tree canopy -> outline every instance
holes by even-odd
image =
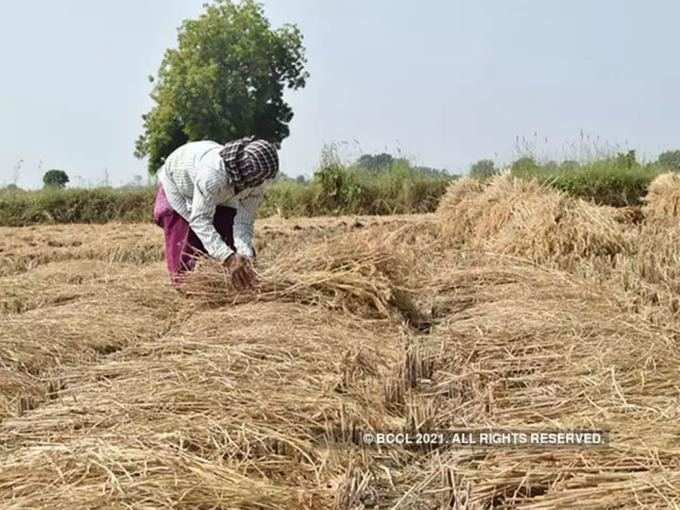
[[[288,125],[293,116],[292,108],[283,99],[284,88],[297,89],[305,86],[308,75],[304,68],[306,61],[301,32],[296,26],[289,24],[277,29],[272,29],[261,5],[254,0],[214,0],[198,19],[184,21],[179,30],[177,49],[168,49],[160,66],[151,95],[154,105],[144,117],[143,132],[137,141],[135,155],[140,158],[148,156],[150,173],[154,173],[174,149],[188,141],[210,139],[220,142],[252,135],[278,144],[289,135]]]
[[[356,165],[365,169],[375,171],[389,169],[395,162],[395,158],[391,155],[386,153],[374,154],[376,155],[368,154],[364,154],[359,157],[356,163]]]
[[[533,157],[527,156],[523,156],[518,159],[512,163],[511,167],[511,171],[513,174],[525,172],[530,172],[535,170],[539,167],[536,161]]]
[[[487,178],[497,174],[499,172],[495,167],[495,162],[489,159],[482,159],[473,164],[470,168],[470,176],[474,178]]]
[[[69,181],[69,177],[65,171],[56,169],[53,169],[46,172],[43,177],[43,183],[45,187],[60,188],[64,188]]]
[[[664,152],[659,155],[657,162],[660,166],[671,169],[676,171],[680,170],[680,150],[673,150]]]

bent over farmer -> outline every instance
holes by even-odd
[[[164,230],[166,263],[173,285],[180,286],[183,275],[194,268],[197,255],[207,255],[223,263],[230,272],[234,284],[239,290],[253,285],[255,277],[251,262],[255,254],[253,242],[255,213],[263,198],[265,188],[277,174],[279,165],[278,156],[275,146],[269,142],[249,137],[222,145],[212,141],[189,142],[172,152],[158,172],[159,185],[154,208],[154,221]]]

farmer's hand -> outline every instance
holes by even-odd
[[[247,257],[234,253],[226,259],[225,266],[230,272],[233,284],[236,289],[239,290],[249,289],[253,287],[256,280],[256,275],[253,269],[251,260]]]

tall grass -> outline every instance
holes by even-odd
[[[539,165],[513,169],[511,174],[523,178],[534,179],[565,192],[570,195],[588,200],[601,205],[608,205],[617,207],[641,205],[649,185],[654,178],[665,170],[655,165],[629,164],[622,158],[608,158],[572,167],[544,165]]]
[[[340,164],[329,165],[319,170],[310,182],[303,184],[295,182],[279,182],[269,190],[262,208],[262,215],[278,214],[284,216],[306,216],[352,214],[367,214],[376,215],[431,212],[435,210],[440,199],[453,177],[427,175],[405,164],[401,163],[383,170],[370,171],[357,167],[346,167]]]
[[[337,157],[322,158],[321,166],[310,181],[279,180],[271,186],[258,213],[260,217],[279,215],[284,217],[353,214],[380,215],[431,212],[435,210],[447,187],[456,176],[419,170],[401,158],[387,168],[369,170],[355,165],[343,164]],[[41,223],[103,223],[111,221],[134,222],[150,221],[155,187],[142,188],[48,189],[38,191],[0,190],[0,225],[19,226]],[[618,207],[641,205],[652,179],[669,170],[658,164],[642,164],[635,161],[634,153],[627,153],[579,164],[537,163],[529,157],[523,158],[527,164],[513,166],[511,173],[520,178],[535,180],[563,191],[572,196],[582,198],[598,204]]]
[[[0,192],[0,226],[22,226],[39,223],[105,223],[111,221],[132,222],[149,221],[152,216],[152,206],[155,188],[123,189],[104,188],[86,189],[65,189],[47,188],[39,191],[4,190]]]
[[[291,216],[306,216],[352,214],[385,214],[431,212],[435,210],[439,201],[452,177],[429,176],[402,164],[377,172],[371,172],[355,167],[347,167],[341,164],[330,164],[317,172],[312,180],[305,183],[287,180],[278,181],[271,186],[258,213],[262,217],[274,215]],[[111,221],[132,222],[151,221],[155,187],[134,189],[99,188],[95,189],[48,189],[37,191],[6,190],[0,191],[0,226],[21,226],[39,223],[103,223]]]

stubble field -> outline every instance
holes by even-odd
[[[679,507],[680,503],[680,271],[678,267],[680,183],[674,176],[661,176],[651,185],[648,205],[642,211],[598,207],[537,185],[501,176],[484,185],[466,179],[452,185],[437,212],[429,215],[262,220],[256,227],[260,286],[256,292],[237,294],[216,265],[204,261],[180,294],[170,287],[163,265],[161,230],[150,224],[64,225],[0,229],[0,506],[7,508],[367,509]],[[533,430],[579,428],[608,429],[611,443],[607,448],[438,448],[433,450],[355,445],[357,431],[421,431],[488,427]]]

